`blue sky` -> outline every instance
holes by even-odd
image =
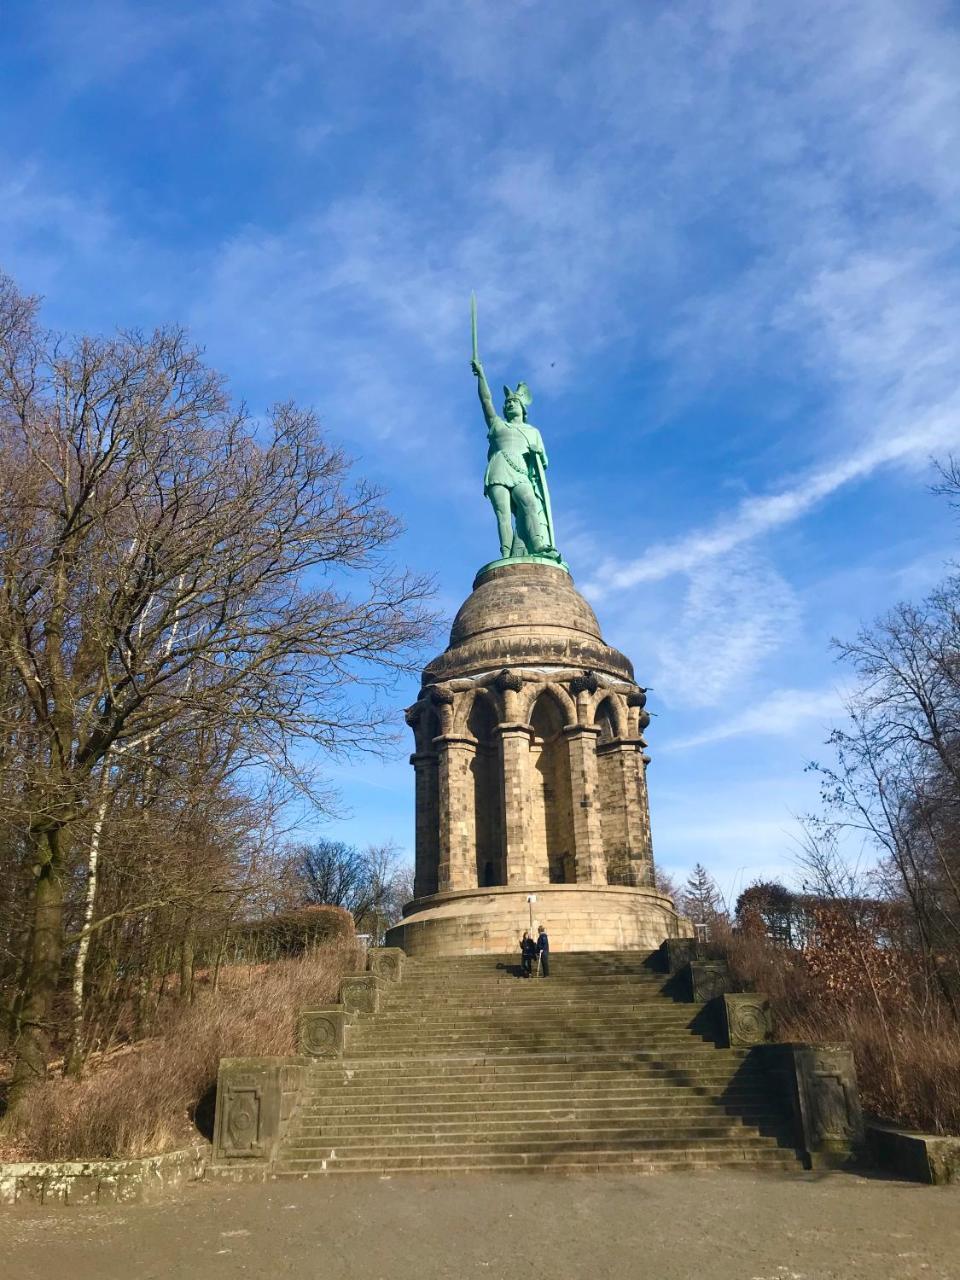
[[[651,693],[650,776],[656,857],[675,876],[702,860],[731,894],[759,875],[792,874],[797,814],[816,803],[816,782],[802,771],[839,712],[845,678],[827,645],[898,598],[925,592],[956,548],[951,512],[928,494],[930,456],[960,449],[960,48],[956,7],[919,0],[728,0],[712,3],[325,0],[0,2],[0,262],[28,290],[45,294],[47,322],[70,329],[185,322],[254,413],[289,395],[312,404],[369,475],[385,484],[408,527],[399,552],[413,567],[437,571],[443,608],[452,616],[479,565],[497,554],[493,517],[480,492],[486,440],[469,367],[468,293],[479,294],[482,354],[492,381],[527,379],[547,446],[559,544],[611,641],[628,653]],[[412,778],[403,744],[394,761],[333,770],[353,816],[328,829],[346,839],[412,841]]]

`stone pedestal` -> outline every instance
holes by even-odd
[[[407,904],[402,922],[388,932],[389,945],[402,947],[410,957],[455,956],[516,953],[521,932],[530,927],[531,913],[534,933],[541,922],[547,927],[553,952],[653,950],[686,926],[686,921],[678,918],[671,899],[653,890],[626,887],[559,884],[543,886],[510,886],[441,893]],[[528,894],[536,895],[536,903],[528,904]]]
[[[646,785],[645,692],[636,682],[630,660],[604,643],[595,615],[565,570],[549,563],[517,560],[485,568],[455,619],[448,649],[425,668],[421,695],[406,714],[416,739],[416,899],[405,907],[403,923],[389,932],[388,941],[412,954],[464,954],[515,950],[518,932],[529,925],[528,894],[537,894],[534,923],[546,924],[555,950],[656,948],[665,938],[689,934],[689,923],[678,918],[669,899],[656,893]]]

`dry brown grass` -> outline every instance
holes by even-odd
[[[91,1062],[87,1076],[78,1082],[53,1076],[31,1093],[14,1130],[2,1135],[12,1159],[72,1159],[136,1156],[171,1150],[197,1137],[196,1112],[209,1102],[221,1057],[286,1055],[296,1051],[296,1018],[298,1010],[335,1001],[340,977],[357,970],[360,954],[355,943],[345,942],[267,965],[223,970],[218,991],[200,990],[192,1006],[169,1009],[157,1034],[99,1062]]]
[[[929,1133],[960,1134],[960,1026],[944,1004],[929,996],[921,997],[904,984],[893,999],[886,997],[879,1002],[865,980],[859,985],[850,974],[842,998],[831,998],[798,953],[777,949],[764,938],[734,933],[724,943],[736,986],[761,991],[770,998],[776,1019],[778,1037],[784,1040],[849,1043],[854,1053],[863,1105],[869,1113],[897,1124]]]

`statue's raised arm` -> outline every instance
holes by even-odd
[[[496,515],[502,560],[531,556],[562,564],[554,542],[553,521],[545,475],[546,455],[540,432],[527,422],[527,410],[533,399],[526,382],[520,382],[515,391],[504,385],[504,404],[502,414],[498,414],[478,355],[475,301],[472,301],[473,371],[478,383],[478,393],[486,422],[489,445],[483,492],[490,500]]]
[[[474,359],[471,364],[478,381],[478,391],[481,404],[487,424],[488,429],[493,429],[497,416],[495,407],[480,359]]]

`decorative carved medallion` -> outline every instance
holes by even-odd
[[[724,1001],[728,1041],[729,1047],[747,1047],[764,1043],[772,1038],[772,1017],[769,1002],[761,993],[743,993],[741,994],[725,994]]]
[[[368,954],[368,967],[370,972],[380,977],[393,981],[399,981],[402,975],[403,953],[397,948],[371,948]]]
[[[341,1046],[342,1014],[309,1011],[301,1014],[299,1029],[300,1050],[305,1054],[316,1057],[330,1057],[339,1054]]]
[[[228,1088],[223,1127],[223,1153],[228,1157],[257,1156],[261,1154],[259,1139],[261,1104],[261,1093],[259,1088]]]
[[[341,982],[339,1002],[350,1012],[376,1013],[379,1007],[379,992],[376,975],[372,974],[346,978]]]

